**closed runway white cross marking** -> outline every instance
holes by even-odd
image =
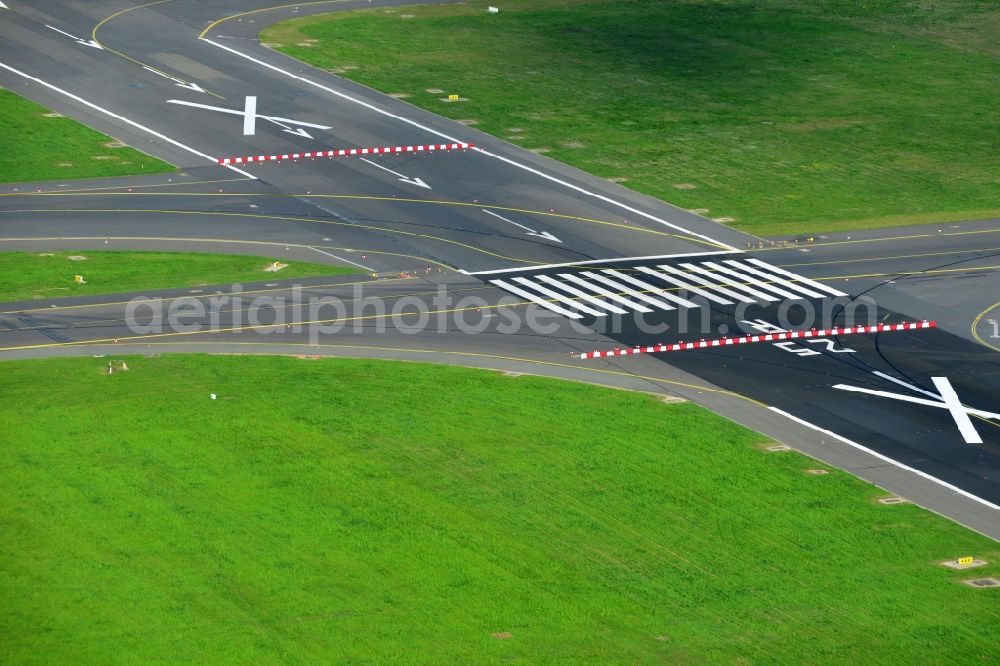
[[[834,389],[863,393],[903,401],[945,409],[949,411],[966,443],[971,444],[982,444],[983,440],[968,416],[973,415],[988,419],[1000,419],[1000,414],[966,407],[961,403],[949,380],[944,377],[932,377],[931,379],[938,391],[936,395],[928,391],[917,389],[922,393],[931,396],[936,399],[929,399],[841,384],[833,385]]]
[[[281,131],[309,138],[314,138],[302,129],[292,129],[289,125],[327,130],[332,127],[280,117],[261,115],[256,112],[256,96],[247,96],[243,110],[232,109],[173,99],[167,101],[167,103],[175,104],[215,111],[222,113],[240,116],[244,116],[244,135],[253,135],[255,130],[255,120],[259,118],[270,122],[283,128]]]

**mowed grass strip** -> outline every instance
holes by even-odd
[[[476,128],[688,209],[708,209],[702,213],[757,235],[793,234],[1000,216],[1000,127],[995,118],[1000,92],[1000,7],[992,0],[947,0],[932,2],[813,0],[683,0],[668,2],[641,0],[509,0],[498,14],[487,14],[485,1],[371,10],[294,19],[266,29],[260,38],[283,52],[452,119],[474,121]],[[448,103],[447,94],[458,94],[469,101]]]
[[[43,106],[7,90],[0,89],[0,182],[18,182],[79,179],[169,172],[175,170],[172,165],[129,147],[72,119],[53,112]]]
[[[358,360],[172,355],[126,358],[128,371],[102,374],[113,357],[1,362],[0,373],[0,660],[70,662],[334,663],[665,662],[915,663],[933,654],[956,663],[980,663],[994,655],[1000,623],[999,590],[972,589],[959,581],[997,573],[998,544],[913,505],[881,506],[871,499],[884,493],[838,470],[819,477],[805,471],[821,465],[795,453],[764,453],[762,437],[689,403],[665,405],[653,396],[548,379],[429,365]],[[971,572],[946,570],[937,562],[971,554],[992,562]]]
[[[20,301],[160,289],[191,287],[203,285],[356,273],[360,269],[286,260],[288,266],[276,272],[265,272],[265,268],[276,259],[259,256],[172,252],[67,250],[46,252],[0,252],[0,301]],[[75,275],[81,275],[86,282],[82,284],[75,281]]]

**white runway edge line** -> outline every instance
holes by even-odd
[[[738,337],[675,343],[615,350],[586,352],[579,355],[579,359],[587,359],[633,355],[645,353],[655,353],[721,347],[762,342],[768,342],[840,335],[863,334],[927,329],[936,327],[936,322],[924,320],[920,322],[910,322],[898,324],[879,324],[868,326],[863,325],[825,329],[811,329],[803,331],[789,331],[777,333],[750,335]]]
[[[742,253],[741,250],[701,234],[697,233],[615,200],[589,191],[528,166],[499,155],[493,154],[477,146],[471,149],[486,156],[491,157],[583,194],[600,200],[693,237],[697,237],[729,252]],[[237,50],[202,37],[202,41],[246,59],[266,68],[320,89],[383,115],[397,120],[455,143],[460,143],[457,139],[405,117],[397,115],[356,98],[280,68]]]
[[[212,157],[177,141],[161,133],[144,126],[130,119],[110,111],[69,92],[0,62],[0,67],[22,77],[35,82],[47,88],[72,99],[112,118],[119,120],[191,153],[217,163],[217,158]],[[251,179],[257,179],[255,176],[230,165],[226,165],[227,168]]]
[[[841,442],[866,453],[878,459],[928,480],[994,510],[1000,511],[1000,506],[935,477],[927,473],[909,466],[877,452],[863,445],[848,439],[829,430],[820,427],[793,415],[777,407],[769,406],[768,409],[806,427],[829,436]]]
[[[339,149],[333,149],[318,151],[272,155],[265,155],[223,158],[218,160],[219,165],[237,164],[270,161],[293,159],[370,155],[462,150],[473,148],[475,144],[465,143],[453,143],[449,144],[434,144],[388,147],[374,147]]]

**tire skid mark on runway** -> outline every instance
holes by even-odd
[[[29,314],[20,314],[16,317],[23,322],[29,324],[30,328],[18,329],[16,330],[28,330],[35,331],[58,343],[69,343],[74,341],[72,339],[55,332],[55,328],[61,327],[46,326]]]

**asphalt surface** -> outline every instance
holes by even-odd
[[[1000,418],[999,338],[994,323],[1000,316],[1000,220],[830,235],[813,240],[763,241],[511,145],[270,51],[256,43],[256,32],[273,21],[304,13],[396,4],[340,2],[255,12],[269,3],[174,0],[145,7],[111,2],[65,3],[43,8],[11,3],[0,18],[0,84],[182,167],[181,173],[110,180],[0,185],[0,249],[169,249],[260,254],[359,267],[359,275],[254,284],[0,305],[0,358],[185,350],[189,351],[356,355],[465,364],[682,395],[986,534],[1000,539]],[[793,328],[936,319],[933,330],[594,360],[577,358],[581,351],[726,336],[777,326]],[[474,142],[478,149],[435,154],[302,160],[225,168],[215,158],[347,147],[412,145],[453,141]],[[245,137],[243,111],[248,94],[258,98],[255,135]],[[158,328],[173,306],[189,329]],[[949,398],[934,377],[947,379]]]

